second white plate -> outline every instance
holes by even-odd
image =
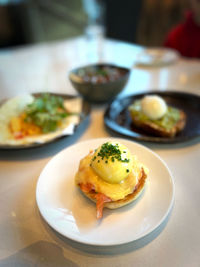
[[[172,49],[167,48],[163,48],[159,47],[160,48],[151,48],[145,49],[137,55],[136,66],[155,66],[160,67],[158,66],[163,66],[175,63],[179,58],[179,56],[178,52]]]
[[[42,216],[51,227],[64,236],[71,239],[85,244],[102,246],[117,245],[133,241],[143,237],[157,228],[166,218],[172,206],[174,198],[174,185],[172,177],[168,168],[161,158],[153,152],[145,147],[136,143],[123,139],[109,138],[100,138],[78,143],[64,150],[51,159],[42,172],[37,183],[36,196],[37,203]],[[150,172],[147,185],[143,193],[137,201],[126,206],[115,210],[104,209],[103,220],[96,220],[96,209],[95,204],[82,195],[81,191],[74,185],[74,177],[79,165],[79,161],[88,153],[90,149],[94,149],[105,142],[112,140],[120,142],[129,148],[133,154],[137,155],[139,160],[143,162],[148,167]]]

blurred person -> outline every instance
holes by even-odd
[[[190,10],[186,12],[186,17],[184,22],[179,24],[173,28],[172,29],[167,36],[167,37],[164,43],[164,46],[175,49],[180,52],[181,56],[196,58],[200,58],[200,0],[190,0],[190,6],[191,6]]]

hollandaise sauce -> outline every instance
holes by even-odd
[[[79,169],[76,175],[75,179],[76,183],[81,189],[89,198],[93,200],[95,199],[97,211],[97,217],[98,219],[102,218],[104,203],[109,202],[115,202],[123,200],[129,195],[133,195],[137,191],[139,187],[144,185],[146,174],[144,174],[149,172],[142,163],[140,163],[136,156],[131,154],[127,147],[122,144],[115,142],[106,142],[95,150],[91,152],[80,161]]]
[[[76,183],[80,185],[84,185],[81,189],[87,189],[82,191],[84,191],[90,192],[88,191],[93,191],[97,193],[103,193],[113,201],[118,201],[116,200],[122,199],[127,195],[132,193],[140,178],[141,174],[141,165],[138,161],[136,157],[133,160],[133,164],[132,171],[127,175],[126,173],[126,179],[125,177],[123,181],[116,183],[111,183],[101,178],[101,177],[90,165],[91,160],[92,162],[93,154],[89,154],[81,160],[79,170],[76,176]]]
[[[93,157],[91,162],[91,166],[98,175],[104,180],[110,183],[119,183],[123,181],[128,175],[132,170],[132,166],[133,160],[130,152],[124,145],[116,143],[106,142],[108,143],[105,143],[96,150]]]

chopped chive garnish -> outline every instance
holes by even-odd
[[[130,160],[126,158],[124,159],[122,159],[121,154],[121,150],[120,152],[119,145],[117,144],[112,144],[108,142],[102,145],[100,150],[97,155],[98,156],[102,159],[106,158],[107,159],[111,158],[111,161],[114,162],[116,160],[123,162],[129,162]],[[96,158],[97,157],[92,158],[95,160]],[[125,153],[126,153],[126,151],[122,151]],[[105,163],[107,161],[106,159]]]

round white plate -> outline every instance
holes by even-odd
[[[42,172],[37,183],[36,196],[37,203],[42,216],[51,227],[64,236],[68,238],[85,244],[105,246],[112,245],[117,245],[133,241],[145,236],[158,227],[166,218],[172,206],[174,197],[174,185],[172,177],[168,168],[161,158],[153,152],[145,147],[136,143],[123,139],[109,138],[91,139],[90,140],[73,145],[62,151],[50,160]],[[96,208],[94,203],[85,197],[75,185],[74,180],[75,173],[78,169],[80,159],[87,155],[89,150],[97,148],[100,145],[110,140],[114,140],[120,142],[129,148],[131,152],[137,155],[139,160],[143,162],[148,167],[150,172],[147,185],[143,193],[136,202],[115,210],[104,209],[103,220],[96,220]]]
[[[179,59],[179,55],[178,52],[172,49],[167,48],[163,48],[159,47],[161,48],[151,48],[145,49],[141,52],[138,55],[136,61],[136,66],[159,66],[166,65],[174,63]]]

